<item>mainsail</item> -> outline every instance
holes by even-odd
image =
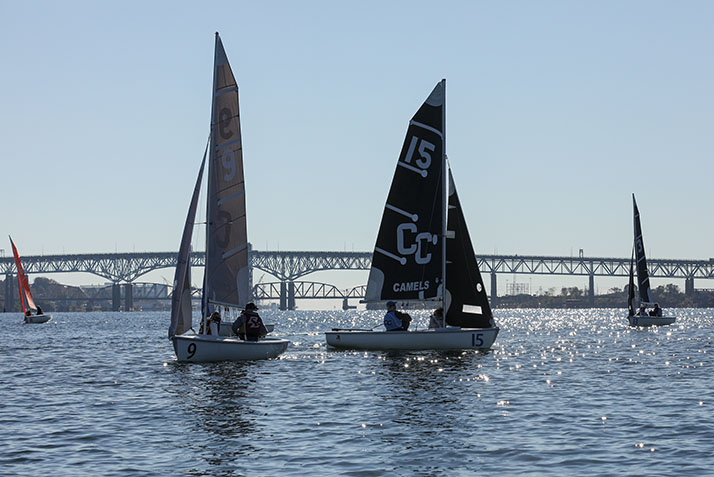
[[[490,306],[467,227],[451,172],[449,168],[449,187],[446,254],[446,286],[447,290],[445,309],[446,322],[448,325],[469,328],[481,328],[495,326]]]
[[[192,328],[192,319],[190,265],[190,248],[201,185],[208,147],[208,144],[200,168],[187,216],[179,250],[173,285],[171,316],[171,323],[168,331],[169,339],[178,334],[182,334]]]
[[[639,210],[636,203],[634,194],[632,194],[633,201],[634,221],[634,243],[639,293],[641,303],[651,303],[650,292],[650,287],[644,246],[643,241]]]
[[[204,297],[208,309],[215,305],[242,306],[249,300],[249,250],[247,238],[246,209],[238,93],[238,87],[218,33],[216,33],[211,138],[208,175],[206,258]]]
[[[18,279],[18,283],[23,314],[26,312],[26,305],[33,311],[37,309],[31,293],[28,278],[22,266],[18,252],[14,243],[10,237],[11,246],[13,251],[14,259],[17,271]]]
[[[365,301],[402,300],[422,300],[440,296],[443,261],[442,241],[445,208],[443,188],[444,178],[444,130],[445,80],[441,80],[410,121],[386,203],[373,254]]]

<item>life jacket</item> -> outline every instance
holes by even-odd
[[[260,335],[262,331],[262,321],[259,315],[253,311],[247,310],[242,311],[246,315],[245,330],[247,335]]]
[[[384,325],[387,331],[391,331],[398,330],[402,329],[402,324],[401,320],[397,316],[395,311],[388,311],[384,318]]]

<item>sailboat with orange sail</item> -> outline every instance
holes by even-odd
[[[11,244],[17,271],[20,299],[25,323],[45,323],[51,320],[52,316],[48,314],[44,314],[40,308],[35,303],[30,290],[29,280],[22,266],[16,246],[10,237]]]

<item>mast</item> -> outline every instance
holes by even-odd
[[[443,89],[442,126],[442,206],[443,210],[442,233],[442,296],[442,325],[446,327],[446,263],[447,265],[446,256],[447,229],[448,215],[448,192],[449,194],[447,167],[446,142],[446,79],[442,79]]]
[[[211,213],[212,181],[209,179],[213,176],[214,162],[214,121],[214,117],[216,90],[217,58],[220,39],[218,32],[215,32],[214,60],[212,84],[211,114],[210,118],[209,149],[208,171],[207,176],[209,178],[207,186],[206,213],[206,218],[205,249],[207,255],[209,248],[209,233]],[[204,266],[204,277],[202,289],[202,319],[209,315],[210,307],[208,301],[207,281],[206,278],[208,260]]]

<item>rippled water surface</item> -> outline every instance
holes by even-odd
[[[501,332],[492,352],[352,352],[327,350],[322,333],[334,326],[370,327],[380,321],[380,312],[263,312],[264,320],[276,324],[276,335],[292,341],[282,359],[247,363],[177,364],[167,335],[168,313],[60,313],[47,325],[21,325],[19,313],[0,315],[6,334],[0,345],[0,402],[0,468],[3,475],[471,475],[714,475],[713,310],[677,310],[677,325],[650,329],[628,328],[622,310],[496,310]],[[427,313],[414,313],[416,323],[425,326]]]

